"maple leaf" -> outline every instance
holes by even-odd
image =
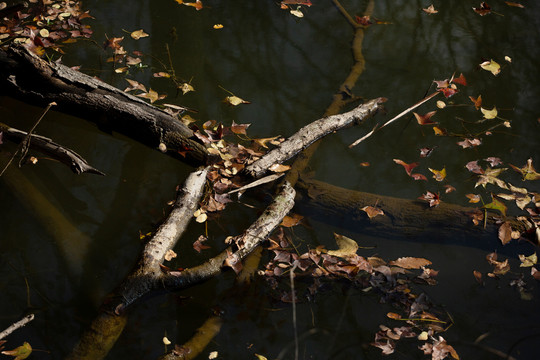
[[[443,181],[446,177],[446,170],[444,166],[443,169],[439,170],[428,168],[430,172],[431,171],[434,174],[433,177],[436,181]]]
[[[522,174],[522,180],[539,180],[540,178],[540,174],[535,171],[535,169],[532,164],[533,161],[532,158],[528,158],[526,166],[525,164],[522,168],[519,168],[511,164],[510,165],[514,170]]]
[[[423,125],[437,124],[437,123],[430,120],[432,116],[436,114],[436,111],[433,111],[429,112],[424,115],[419,115],[418,113],[414,112],[413,113],[418,123],[418,124]]]
[[[459,77],[453,79],[452,82],[458,84],[465,86],[467,86],[467,82],[465,77],[462,72]]]
[[[246,135],[246,129],[251,125],[249,124],[236,124],[234,119],[230,128],[231,131],[236,134],[242,134]]]
[[[496,168],[498,169],[490,168],[488,167],[484,172],[483,174],[479,175],[479,180],[476,182],[475,187],[479,186],[477,185],[481,185],[485,188],[486,184],[490,183],[498,186],[504,189],[508,189],[507,185],[506,184],[503,180],[498,179],[498,176],[504,171],[508,169],[506,168]]]
[[[412,169],[413,169],[419,165],[420,164],[416,162],[414,163],[408,164],[403,161],[399,159],[393,159],[394,162],[398,164],[403,166],[406,172],[410,177],[411,175],[411,173]]]
[[[429,202],[430,207],[434,207],[439,205],[440,203],[440,198],[438,193],[436,194],[429,191],[426,191],[426,194],[424,194],[420,197],[417,199],[423,200]]]
[[[6,350],[1,352],[1,354],[6,355],[12,356],[15,358],[12,360],[22,360],[27,358],[31,355],[32,351],[32,348],[30,344],[24,341],[23,345],[20,346],[12,350]]]
[[[480,109],[485,119],[493,119],[497,117],[498,113],[498,112],[495,106],[492,110],[485,109],[481,107]]]

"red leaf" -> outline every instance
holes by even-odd
[[[440,204],[440,200],[438,192],[437,194],[436,194],[429,191],[426,191],[426,194],[424,194],[420,197],[417,199],[423,200],[429,202],[430,207],[432,207],[436,206]]]
[[[422,174],[416,173],[409,175],[415,180],[422,180],[427,181],[427,178]]]
[[[406,172],[409,176],[411,176],[411,172],[412,170],[413,169],[419,165],[420,164],[416,162],[414,163],[408,164],[403,161],[399,159],[393,159],[394,162],[404,167]]]
[[[465,76],[461,73],[459,77],[455,78],[454,78],[452,82],[458,84],[462,85],[467,86],[467,82]]]
[[[491,8],[486,2],[482,2],[478,8],[473,8],[474,11],[481,16],[484,16],[490,13],[491,13]]]

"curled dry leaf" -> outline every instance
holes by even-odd
[[[428,14],[434,14],[438,13],[438,10],[435,9],[433,4],[429,6],[426,8],[421,9]]]
[[[394,162],[398,164],[403,166],[407,174],[407,175],[411,176],[411,173],[412,169],[413,169],[419,165],[420,164],[416,162],[414,163],[408,164],[403,161],[399,159],[393,159]]]
[[[436,111],[432,111],[430,112],[429,112],[424,115],[419,115],[418,113],[414,112],[413,113],[419,125],[425,125],[438,124],[435,122],[431,121],[431,117],[436,114]]]
[[[171,249],[169,249],[165,254],[164,259],[167,261],[173,260],[172,259],[177,257],[177,254]]]
[[[474,270],[473,273],[474,276],[476,280],[479,284],[482,284],[482,273],[478,271]]]
[[[470,193],[471,194],[467,194],[466,196],[469,200],[470,203],[476,203],[480,202],[481,198],[479,195]]]
[[[387,264],[397,266],[406,269],[419,269],[425,266],[433,264],[432,263],[432,262],[428,260],[423,258],[407,257],[403,257],[393,261],[391,261]]]
[[[236,106],[242,104],[250,104],[250,102],[243,99],[237,96],[231,95],[233,96],[227,96],[223,101],[228,104],[234,106]]]
[[[501,69],[499,64],[493,60],[489,60],[489,61],[482,62],[479,66],[483,69],[487,71],[489,71],[494,75],[496,76],[497,75],[500,73]]]
[[[195,90],[193,86],[191,84],[187,83],[184,83],[179,86],[179,87],[184,95],[189,92]]]
[[[270,171],[278,173],[288,171],[290,168],[290,166],[279,164],[273,164],[273,165],[269,167],[269,169]]]
[[[443,181],[446,177],[446,170],[444,166],[443,169],[439,170],[437,170],[429,168],[428,169],[434,174],[433,177],[436,181]]]
[[[469,96],[469,98],[473,103],[475,107],[477,110],[481,108],[482,103],[482,99],[480,94],[477,98],[475,98],[471,96]]]
[[[369,218],[371,219],[379,215],[384,215],[384,212],[380,209],[375,207],[369,206],[364,206],[361,210],[365,211]]]
[[[426,194],[424,194],[420,197],[417,199],[423,200],[429,202],[430,207],[434,207],[439,205],[441,201],[438,193],[436,194],[429,191],[426,191]]]
[[[137,40],[144,37],[148,37],[150,35],[146,33],[141,29],[139,30],[134,31],[130,34],[133,39]]]
[[[284,217],[280,225],[286,227],[292,227],[298,225],[302,220],[303,218],[304,217],[298,214],[291,214],[290,216],[288,215]]]
[[[537,256],[536,252],[535,251],[532,255],[528,256],[522,255],[518,255],[521,262],[520,267],[531,267],[537,264],[538,259]]]
[[[493,119],[497,117],[498,113],[498,112],[495,106],[491,110],[485,109],[481,107],[480,109],[485,119]]]
[[[511,241],[512,239],[511,235],[512,231],[512,230],[511,226],[509,222],[504,222],[499,228],[498,233],[498,237],[502,244],[505,245]]]

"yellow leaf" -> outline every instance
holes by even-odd
[[[171,342],[166,336],[162,338],[162,340],[163,344],[168,345],[172,344],[171,343]]]
[[[123,67],[119,68],[116,68],[115,71],[117,73],[123,73],[127,71],[128,69],[128,67]]]
[[[487,71],[489,71],[494,75],[498,75],[500,72],[501,71],[500,66],[498,63],[492,60],[491,60],[481,63],[480,66],[481,68]]]
[[[339,249],[337,250],[330,250],[327,252],[329,255],[343,257],[355,255],[359,247],[355,240],[354,240],[342,235],[334,233],[335,239]]]
[[[300,7],[299,7],[295,10],[291,10],[290,13],[295,16],[299,18],[303,18],[304,14],[300,11]]]
[[[257,354],[254,355],[256,356],[258,360],[266,360],[268,359],[264,356]]]
[[[224,26],[221,24],[215,24],[214,26],[213,24],[213,29],[222,29]]]
[[[519,258],[521,262],[520,267],[530,267],[536,264],[537,264],[537,256],[536,252],[531,255],[526,257],[525,255],[519,255]]]
[[[435,127],[434,125],[433,130],[436,136],[443,136],[447,133],[444,130],[436,126]]]
[[[278,164],[273,164],[273,165],[269,167],[269,170],[277,173],[282,172],[284,172],[290,169],[290,166]]]
[[[48,30],[43,28],[39,32],[40,36],[46,38],[50,36],[48,35],[50,35]]]
[[[496,107],[490,110],[485,109],[481,107],[480,109],[485,119],[492,119],[496,118],[498,113]]]
[[[182,91],[183,95],[191,91],[194,91],[194,87],[188,83],[184,83],[179,87]]]
[[[227,96],[223,101],[233,106],[236,106],[240,104],[248,104],[251,102],[242,99],[238,97],[233,95],[234,96]]]
[[[437,170],[429,168],[428,169],[434,174],[433,177],[436,181],[443,181],[446,177],[446,170],[444,166],[442,170]]]
[[[148,35],[150,34],[145,33],[144,30],[141,29],[139,30],[134,31],[130,34],[133,39],[138,40],[141,38],[150,36]]]
[[[32,352],[32,348],[29,343],[25,342],[20,346],[12,350],[7,351],[2,351],[1,354],[6,355],[12,356],[16,357],[12,360],[22,360],[28,358],[28,356],[30,356]]]
[[[446,107],[446,103],[440,100],[436,102],[436,106],[441,109]]]

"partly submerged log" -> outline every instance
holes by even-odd
[[[6,95],[37,106],[45,106],[54,101],[57,105],[56,110],[94,122],[102,129],[121,133],[155,149],[159,148],[169,154],[193,164],[204,164],[207,159],[206,149],[197,139],[192,131],[176,118],[164,111],[136,97],[98,80],[61,64],[47,62],[21,47],[11,47],[6,51],[0,50],[0,95]]]

